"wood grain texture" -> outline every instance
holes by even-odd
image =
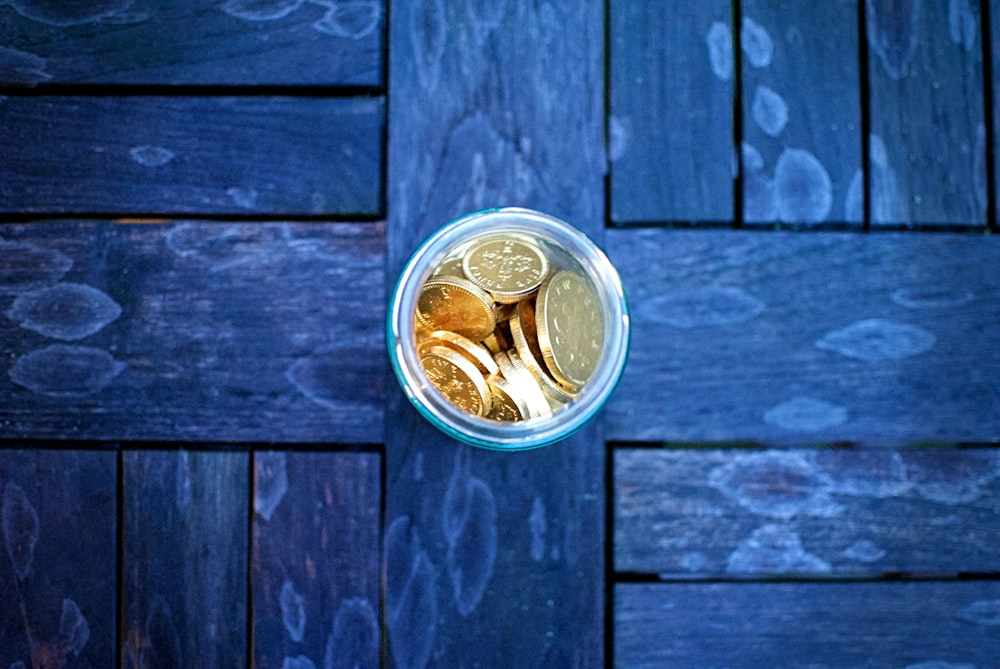
[[[375,453],[258,451],[254,453],[253,528],[253,666],[377,667],[380,649],[380,583],[381,457]],[[300,664],[288,665],[288,658],[299,660]],[[312,665],[300,663],[307,657]]]
[[[769,577],[785,575],[879,577],[890,574],[917,574],[944,578],[963,573],[1000,573],[1000,557],[996,550],[996,509],[1000,501],[1000,452],[996,449],[929,449],[896,451],[820,450],[672,450],[623,448],[614,452],[615,515],[614,522],[615,571],[655,574],[670,578]]]
[[[616,223],[651,221],[728,221],[734,216],[733,197],[734,162],[733,131],[734,62],[730,2],[723,0],[694,3],[668,2],[650,3],[612,1],[608,17],[611,34],[610,112],[609,129],[611,172],[611,219]]]
[[[387,401],[386,604],[388,666],[404,669],[468,666],[556,666],[603,667],[603,494],[604,448],[596,428],[540,451],[513,455],[477,450],[446,439],[416,413],[393,380]],[[419,242],[454,216],[497,205],[530,206],[566,219],[601,241],[604,210],[603,14],[600,4],[561,1],[543,4],[422,0],[394,8],[389,26],[389,87],[396,100],[389,119],[387,266],[391,283]]]
[[[4,26],[6,56],[0,69],[0,84],[33,85],[52,83],[241,85],[352,85],[381,86],[384,2],[329,3],[276,0],[268,2],[186,0],[154,5],[122,0],[101,0],[77,6],[33,0],[22,0],[0,7],[0,21]]]
[[[0,662],[3,666],[50,667],[115,666],[116,606],[117,593],[116,554],[117,517],[116,510],[117,465],[115,452],[73,450],[74,443],[61,444],[63,450],[29,450],[7,443],[0,452],[0,527],[5,549],[0,560]]]
[[[874,669],[993,666],[1000,651],[1000,641],[995,633],[1000,585],[995,582],[919,582],[911,583],[818,583],[618,585],[615,591],[615,666],[624,669],[660,669],[687,667],[805,669],[815,667],[864,667]]]
[[[989,32],[991,37],[988,51],[992,74],[992,81],[986,84],[992,87],[992,114],[990,119],[993,130],[993,146],[985,149],[984,154],[992,152],[993,156],[1000,154],[1000,104],[996,104],[1000,99],[1000,3],[987,3],[989,8]],[[987,184],[994,205],[992,225],[994,230],[1000,227],[1000,214],[997,202],[1000,197],[1000,170],[996,170],[996,159],[994,158],[993,182]]]
[[[171,666],[194,666],[239,667],[247,665],[247,600],[249,533],[249,453],[241,452],[151,451],[123,451],[123,625],[120,643],[122,667]]]
[[[188,441],[272,441],[374,443],[381,440],[385,389],[384,319],[384,227],[380,224],[205,223],[151,224],[52,221],[0,227],[0,313],[0,349],[5,362],[0,381],[3,431],[7,436]]]
[[[180,214],[378,214],[381,200],[383,102],[379,99],[252,97],[186,97],[124,96],[86,97],[10,96],[0,102],[0,150],[5,155],[0,171],[0,211],[31,213]]]
[[[742,150],[743,220],[749,224],[770,224],[811,225],[826,222],[859,225],[863,222],[860,81],[858,66],[858,9],[856,0],[840,0],[813,5],[794,2],[775,3],[762,0],[748,0],[740,4],[742,14],[740,32],[742,75]]]
[[[984,226],[987,197],[981,36],[979,2],[935,2],[871,0],[865,4],[869,55],[871,138],[869,163],[870,219],[872,225]]]
[[[625,372],[604,413],[608,437],[614,440],[671,441],[759,441],[773,444],[848,441],[872,445],[908,444],[916,441],[991,442],[1000,437],[1000,407],[997,398],[1000,358],[990,343],[1000,336],[1000,299],[995,278],[1000,249],[993,238],[973,235],[884,233],[861,236],[832,233],[628,230],[608,232],[608,253],[621,273],[632,311],[632,348]]]

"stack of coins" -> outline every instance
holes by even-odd
[[[442,261],[421,288],[415,315],[418,353],[427,378],[452,404],[472,414],[499,421],[518,421],[549,416],[568,405],[586,384],[602,353],[604,325],[600,302],[586,278],[567,256],[545,251],[546,244],[526,233],[486,233],[462,245]]]

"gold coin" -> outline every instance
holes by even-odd
[[[529,417],[545,417],[551,415],[551,408],[537,383],[517,356],[516,350],[498,353],[495,357],[503,376],[526,402],[528,407]]]
[[[416,317],[419,323],[429,330],[444,330],[457,333],[478,342],[490,334],[496,325],[496,318],[491,299],[487,293],[466,279],[449,276],[440,276],[429,279],[421,289],[417,304]]]
[[[492,393],[492,406],[487,418],[503,422],[515,422],[523,420],[531,415],[526,401],[519,395],[514,387],[500,375],[493,375],[485,379]]]
[[[452,276],[464,278],[463,269],[462,264],[463,260],[461,255],[453,255],[448,257],[439,265],[433,271],[432,276]]]
[[[519,235],[493,234],[477,240],[463,258],[463,270],[466,277],[491,295],[494,300],[501,303],[513,303],[534,292],[549,273],[549,262],[544,252],[534,243]]]
[[[456,351],[464,356],[478,368],[480,372],[490,375],[499,373],[499,369],[489,350],[485,347],[457,333],[441,330],[428,333],[418,346],[418,350],[421,354],[434,346],[443,345]]]
[[[537,340],[537,333],[535,321],[535,309],[532,300],[523,300],[518,303],[516,312],[509,321],[512,338],[517,352],[524,365],[538,383],[543,392],[551,403],[562,404],[568,403],[573,399],[572,395],[560,387],[556,381],[549,375],[544,366],[542,353]]]
[[[421,356],[421,364],[429,380],[449,401],[461,409],[478,416],[486,416],[491,409],[492,396],[485,379],[473,363],[460,354],[449,348],[442,346],[428,348]]]
[[[572,392],[579,391],[597,366],[603,348],[604,322],[600,302],[583,277],[569,270],[562,270],[553,275],[540,287],[536,302],[536,325],[539,345],[547,369],[560,384]]]
[[[482,340],[483,345],[487,347],[493,355],[510,349],[512,345],[507,323],[498,323],[493,332]]]

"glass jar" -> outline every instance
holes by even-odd
[[[604,253],[585,234],[558,218],[529,209],[502,208],[472,213],[450,222],[428,238],[410,257],[392,292],[387,318],[387,342],[392,368],[408,399],[427,420],[450,436],[472,445],[499,450],[520,450],[543,446],[563,439],[579,429],[603,407],[622,374],[629,349],[630,327],[627,305],[620,278]],[[496,336],[482,337],[484,331],[464,331],[457,339],[474,340],[478,348],[464,362],[446,351],[455,337],[449,330],[461,330],[486,314],[477,286],[488,294],[496,323]],[[482,273],[510,277],[512,270],[543,277],[539,286],[527,280],[520,286],[527,294],[500,288]],[[457,301],[471,299],[477,311],[459,313]],[[513,401],[515,418],[500,416]],[[526,373],[538,383],[519,385]],[[440,367],[447,370],[447,382],[442,382]],[[479,396],[484,384],[493,394]],[[516,377],[518,390],[507,395]],[[484,400],[494,417],[485,417]],[[440,314],[454,303],[455,313]],[[482,379],[470,377],[477,366]],[[539,403],[542,396],[549,409]]]

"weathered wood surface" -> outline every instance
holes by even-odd
[[[988,61],[991,69],[992,81],[985,84],[991,87],[992,96],[988,110],[992,112],[987,118],[987,124],[991,124],[986,129],[985,137],[987,142],[992,138],[992,146],[987,144],[984,158],[987,179],[984,180],[988,193],[988,202],[992,203],[993,208],[992,212],[993,217],[988,223],[992,224],[994,230],[1000,228],[1000,213],[998,213],[998,193],[1000,193],[1000,170],[995,169],[997,162],[996,157],[1000,152],[1000,103],[1000,34],[1000,3],[988,3],[989,9],[989,23],[986,27],[990,35],[989,53],[990,57]],[[993,169],[993,182],[988,181],[990,165]]]
[[[249,533],[249,453],[243,452],[150,451],[127,450],[122,453],[123,465],[122,629],[120,667],[186,666],[247,667],[247,600]]]
[[[33,85],[53,83],[247,85],[382,85],[384,1],[339,3],[293,0],[217,0],[175,0],[169,3],[142,3],[131,0],[101,0],[83,3],[55,3],[42,0],[17,0],[0,6],[0,25],[5,26],[0,58],[0,84]]]
[[[871,225],[981,226],[985,224],[988,191],[985,163],[986,142],[983,99],[983,52],[979,3],[962,0],[935,2],[873,0],[866,3],[871,130],[869,155],[870,215]]]
[[[377,453],[256,451],[254,457],[252,578],[253,582],[253,667],[377,667],[381,646],[380,576],[381,458]]]
[[[742,133],[741,162],[743,221],[748,224],[769,224],[810,225],[824,223],[850,223],[859,226],[863,221],[863,183],[861,152],[861,94],[858,53],[858,9],[856,0],[812,3],[745,0],[740,3],[741,17],[740,37],[742,72]]]
[[[74,445],[67,442],[60,451],[22,449],[22,445],[8,442],[0,452],[0,530],[5,544],[0,563],[0,665],[34,667],[115,667],[117,579],[116,566],[117,515],[116,511],[117,461],[115,452],[72,450]]]
[[[609,138],[611,219],[616,223],[671,221],[730,221],[734,215],[733,99],[735,83],[730,3],[726,0],[692,3],[670,2],[639,3],[617,0],[610,5],[610,101]]]
[[[671,441],[753,440],[777,444],[841,441],[883,445],[908,444],[915,441],[986,442],[1000,439],[1000,404],[996,401],[1000,359],[992,343],[1000,336],[1000,292],[997,282],[1000,247],[992,237],[951,234],[880,233],[870,234],[657,230],[611,230],[608,234],[608,254],[621,272],[632,310],[633,338],[628,366],[604,413],[607,437],[614,440]]]
[[[10,96],[0,101],[0,212],[153,215],[190,213],[199,214],[376,215],[381,207],[383,100],[375,98],[206,97],[107,96],[89,97],[49,96]]]
[[[381,224],[205,223],[127,225],[102,222],[51,221],[0,228],[0,349],[5,364],[0,380],[0,422],[6,437],[116,440],[340,442],[373,443],[381,441],[385,391],[384,316],[384,229]]]
[[[996,510],[1000,505],[1000,450],[983,448],[860,451],[855,449],[777,450],[728,450],[621,448],[614,450],[614,570],[672,578],[769,577],[780,575],[875,578],[899,573],[946,578],[963,573],[1000,573]]]
[[[515,455],[484,452],[448,441],[415,413],[393,380],[387,397],[386,612],[388,666],[404,669],[468,666],[552,666],[603,667],[603,621],[604,447],[595,429],[540,451]],[[562,1],[542,4],[425,0],[403,4],[392,11],[389,35],[389,87],[396,100],[388,123],[388,274],[392,282],[417,244],[452,217],[479,208],[501,205],[534,206],[571,221],[600,240],[602,234],[604,153],[603,132],[603,13],[599,4]]]
[[[1000,603],[1000,583],[974,582],[699,584],[623,584],[615,588],[615,666],[624,669],[666,669],[696,667],[811,669],[818,667],[865,667],[869,669],[945,669],[993,667],[1000,653],[1000,637],[996,633]]]

